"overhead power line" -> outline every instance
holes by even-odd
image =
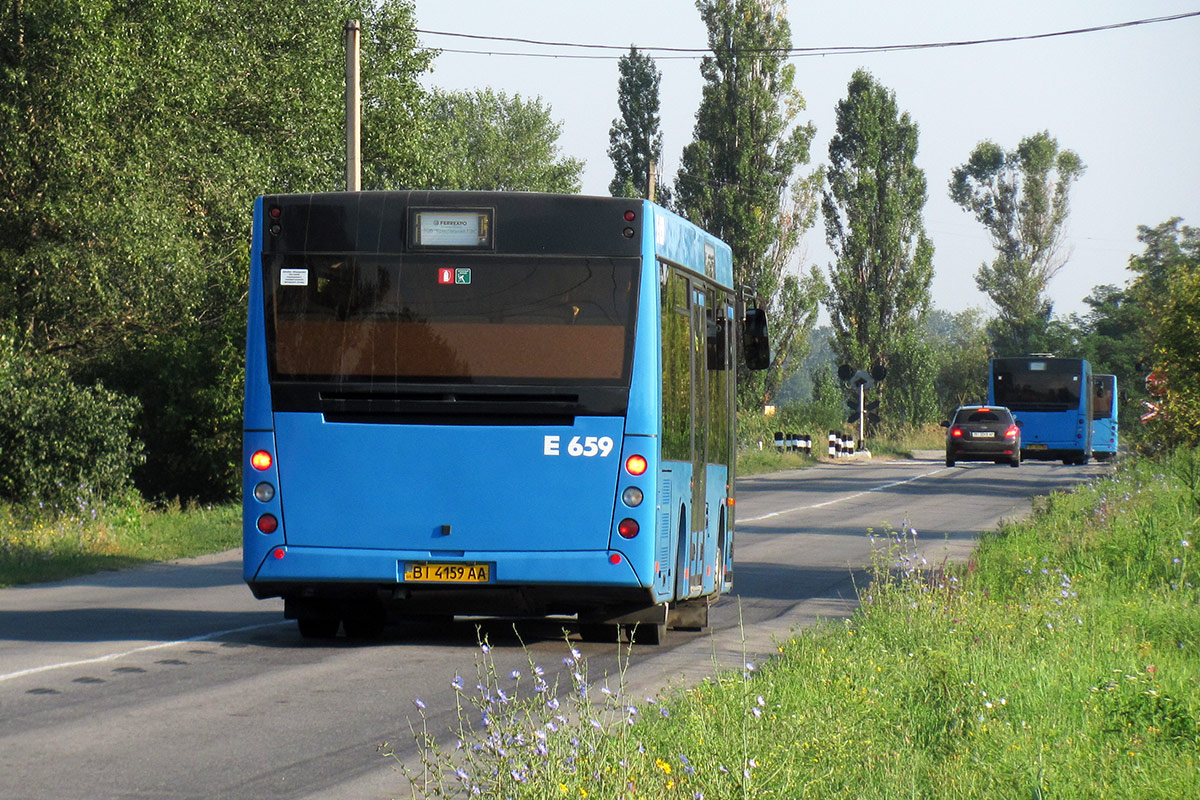
[[[735,50],[737,54],[774,54],[794,58],[834,55],[898,52],[1029,41],[1086,34],[1200,17],[1200,10],[1177,14],[1088,27],[1035,34],[951,41],[904,44],[775,48],[756,48]],[[629,51],[630,46],[541,40],[513,37],[503,37],[421,29],[415,29],[418,34],[549,47],[624,52]],[[568,59],[618,59],[620,55],[499,51],[435,48],[450,53]],[[710,48],[688,48],[661,46],[635,46],[640,53],[667,53],[659,59],[700,59],[712,54]]]

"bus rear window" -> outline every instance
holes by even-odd
[[[1080,377],[1078,373],[1040,371],[1012,372],[997,371],[993,383],[995,403],[1014,410],[1041,411],[1053,411],[1075,409],[1080,405]]]
[[[269,358],[274,379],[291,381],[434,382],[446,380],[507,384],[581,382],[603,385],[627,385],[629,378],[638,267],[637,259],[419,255],[386,256],[332,255],[277,256],[264,261]]]

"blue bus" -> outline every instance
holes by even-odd
[[[733,564],[736,365],[762,369],[769,358],[765,312],[739,300],[728,245],[650,201],[528,193],[413,191],[268,195],[255,203],[249,296],[244,417],[244,578],[257,598],[280,597],[303,637],[376,637],[389,619],[574,615],[582,636],[612,640],[634,629],[639,642],[657,643],[669,628],[699,629],[707,625],[709,605],[732,586]]]
[[[1092,424],[1094,392],[1090,364],[1084,359],[1034,355],[1022,357],[996,358],[991,360],[987,404],[1007,406],[1021,425],[1022,459],[1049,460],[1062,460],[1064,464],[1086,464],[1092,455]]]
[[[1116,376],[1111,374],[1095,374],[1093,378],[1094,393],[1093,402],[1093,427],[1092,444],[1093,456],[1099,461],[1108,461],[1115,457],[1118,448],[1119,410],[1119,400]]]

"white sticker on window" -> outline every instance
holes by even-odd
[[[308,269],[281,269],[280,274],[280,286],[308,286]]]

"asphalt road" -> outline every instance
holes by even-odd
[[[431,730],[448,730],[456,714],[452,679],[461,673],[473,687],[484,634],[498,675],[537,664],[561,678],[569,620],[513,622],[459,619],[450,627],[394,626],[373,644],[305,642],[283,617],[281,601],[255,601],[240,579],[240,554],[236,552],[50,584],[0,590],[0,798],[378,798],[407,796],[407,782],[377,748],[386,741],[410,757],[416,697],[425,702]],[[916,527],[921,555],[931,563],[968,557],[977,534],[1030,512],[1031,498],[1105,472],[1106,468],[1028,462],[1020,468],[976,464],[945,469],[938,454],[911,461],[843,461],[805,470],[745,478],[738,482],[735,590],[714,608],[710,630],[702,633],[671,632],[661,647],[634,647],[629,663],[619,663],[617,645],[573,643],[586,656],[589,678],[619,688],[634,701],[746,661],[759,662],[775,650],[775,643],[821,618],[844,618],[855,605],[855,581],[872,556],[869,535]]]

